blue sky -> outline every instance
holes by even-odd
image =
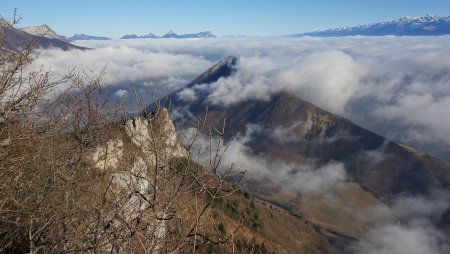
[[[143,0],[128,1],[120,0],[75,0],[71,1],[61,0],[0,0],[0,14],[5,17],[11,17],[14,8],[18,8],[18,12],[22,18],[21,26],[48,24],[58,33],[68,36],[79,33],[107,36],[117,38],[127,33],[146,34],[151,32],[157,34],[163,34],[170,30],[180,33],[186,33],[210,30],[219,36],[228,35],[270,36],[291,34],[335,27],[347,26],[384,21],[388,21],[405,16],[419,16],[427,13],[445,16],[450,15],[450,1],[444,0],[379,0],[375,1],[355,0],[347,0],[343,1],[333,0],[298,1],[292,0]]]

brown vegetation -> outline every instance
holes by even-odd
[[[237,190],[236,185],[225,184],[225,179],[236,173],[231,170],[217,172],[220,161],[220,150],[213,151],[211,168],[206,169],[193,162],[189,147],[195,142],[195,135],[186,149],[179,144],[166,110],[162,108],[133,119],[126,117],[126,110],[102,93],[103,73],[97,74],[72,70],[55,81],[49,70],[29,70],[31,63],[36,58],[31,41],[27,46],[19,50],[10,50],[2,46],[0,86],[0,182],[0,252],[21,253],[157,253],[175,253],[194,252],[203,245],[227,245],[241,225],[239,218],[231,228],[213,216],[212,209],[215,200],[226,197]],[[6,31],[0,37],[1,46],[7,36]],[[206,128],[200,120],[196,125],[197,129]]]

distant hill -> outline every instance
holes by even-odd
[[[291,37],[313,36],[322,37],[345,36],[354,36],[358,35],[369,36],[382,36],[386,35],[409,36],[433,36],[450,34],[450,16],[444,17],[436,16],[426,14],[428,15],[417,17],[412,17],[408,16],[388,22],[383,22],[366,25],[361,25],[352,27],[336,28],[319,31],[291,35]]]
[[[170,31],[162,36],[158,36],[152,33],[145,35],[140,36],[135,34],[130,34],[122,36],[120,39],[145,39],[164,38],[174,38],[178,39],[193,38],[215,38],[216,36],[210,31],[188,34],[178,34],[172,31]]]
[[[95,36],[83,34],[76,34],[68,38],[70,41],[83,40],[109,40],[112,38],[97,36]]]

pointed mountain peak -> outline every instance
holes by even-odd
[[[204,72],[188,85],[188,87],[195,86],[193,85],[204,83],[212,83],[217,81],[218,79],[223,78],[229,77],[235,71],[238,59],[237,57],[233,56],[228,56],[220,61],[216,64]]]
[[[156,34],[150,33],[149,34],[141,36],[140,38],[158,38],[158,36],[154,35]]]
[[[166,33],[166,34],[161,37],[162,38],[177,38],[181,37],[172,30],[170,30],[170,31]]]

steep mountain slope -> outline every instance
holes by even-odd
[[[272,161],[312,165],[317,168],[336,162],[344,163],[348,181],[322,193],[307,194],[295,190],[287,191],[283,189],[283,183],[278,183],[277,179],[254,177],[247,186],[248,190],[262,198],[283,207],[296,214],[303,215],[318,223],[335,231],[349,236],[356,237],[373,222],[360,222],[355,218],[369,208],[383,205],[380,201],[389,203],[392,199],[401,195],[428,195],[436,188],[450,189],[450,167],[439,159],[408,146],[396,143],[354,124],[348,120],[328,112],[288,92],[282,92],[274,95],[268,100],[249,100],[225,107],[208,101],[209,89],[197,89],[195,95],[187,100],[179,94],[186,89],[191,89],[200,84],[207,84],[232,75],[238,58],[228,57],[205,72],[185,87],[161,100],[166,105],[171,104],[173,110],[198,117],[204,115],[205,105],[209,104],[208,109],[208,122],[213,125],[220,126],[226,117],[226,126],[225,139],[230,141],[237,135],[244,135],[248,130],[249,124],[258,126],[258,131],[254,131],[246,144],[250,148],[252,155]],[[175,123],[182,129],[189,121],[180,120]],[[332,206],[326,199],[330,194],[336,197]],[[283,134],[284,138],[278,137],[274,134]],[[297,172],[292,172],[293,178]],[[279,169],[273,168],[274,173]]]
[[[44,36],[40,36],[34,35],[12,27],[7,24],[2,24],[0,27],[0,34],[4,35],[2,46],[8,50],[17,51],[22,49],[31,43],[33,43],[33,47],[38,48],[59,48],[63,50],[78,49],[87,49],[82,47],[76,46],[64,40],[56,38],[48,38]]]
[[[80,153],[79,141],[70,133],[61,133],[47,136],[40,139],[14,142],[1,148],[1,153],[10,156],[0,162],[2,173],[9,172],[10,166],[17,163],[10,155],[30,158],[30,161],[17,166],[25,172],[19,176],[3,174],[4,182],[14,182],[24,206],[9,201],[5,196],[11,194],[2,188],[0,231],[0,243],[1,253],[31,253],[38,245],[38,253],[91,252],[92,239],[101,239],[102,244],[95,248],[100,253],[303,253],[337,253],[332,245],[335,240],[333,234],[303,218],[293,216],[284,210],[252,197],[247,193],[235,189],[202,166],[191,160],[186,150],[178,142],[176,132],[166,109],[161,108],[145,117],[138,117],[100,126],[88,131],[93,137]],[[57,158],[57,167],[54,160],[48,159],[45,164],[34,162],[44,158]],[[28,226],[29,217],[33,218],[31,230]],[[27,233],[32,230],[38,230],[39,235]],[[9,180],[24,177],[19,181]],[[24,150],[24,143],[30,148]],[[38,195],[40,199],[29,198]]]
[[[450,34],[450,17],[444,17],[429,15],[418,17],[404,17],[393,21],[376,23],[368,25],[362,25],[353,27],[337,28],[314,32],[304,33],[293,35],[293,37],[310,36],[328,37],[333,36],[349,36],[360,35],[371,36],[394,35],[420,36],[433,35],[441,35]]]
[[[354,124],[350,121],[319,108],[308,102],[303,100],[288,92],[282,92],[272,96],[269,101],[250,100],[226,107],[214,105],[209,105],[208,113],[211,123],[221,123],[223,118],[227,117],[227,137],[229,138],[239,133],[245,133],[247,124],[257,124],[263,129],[250,144],[256,154],[262,154],[290,161],[304,162],[310,160],[323,164],[333,160],[345,162],[352,179],[356,181],[373,192],[376,196],[387,198],[392,195],[404,192],[415,194],[427,194],[436,184],[445,187],[450,187],[450,167],[441,161],[428,154],[417,151],[410,147],[398,144]],[[197,84],[210,83],[232,74],[237,58],[229,57],[209,69],[185,87],[190,88]],[[201,115],[207,102],[208,91],[197,91],[197,99],[192,101],[183,101],[177,91],[168,96],[173,106],[184,110],[188,110],[195,115]],[[289,128],[300,122],[307,124],[294,127],[291,131],[297,138],[286,143],[279,143],[270,137],[271,132],[278,127]],[[384,160],[371,164],[368,157],[364,153],[378,151],[390,156],[385,156]]]

